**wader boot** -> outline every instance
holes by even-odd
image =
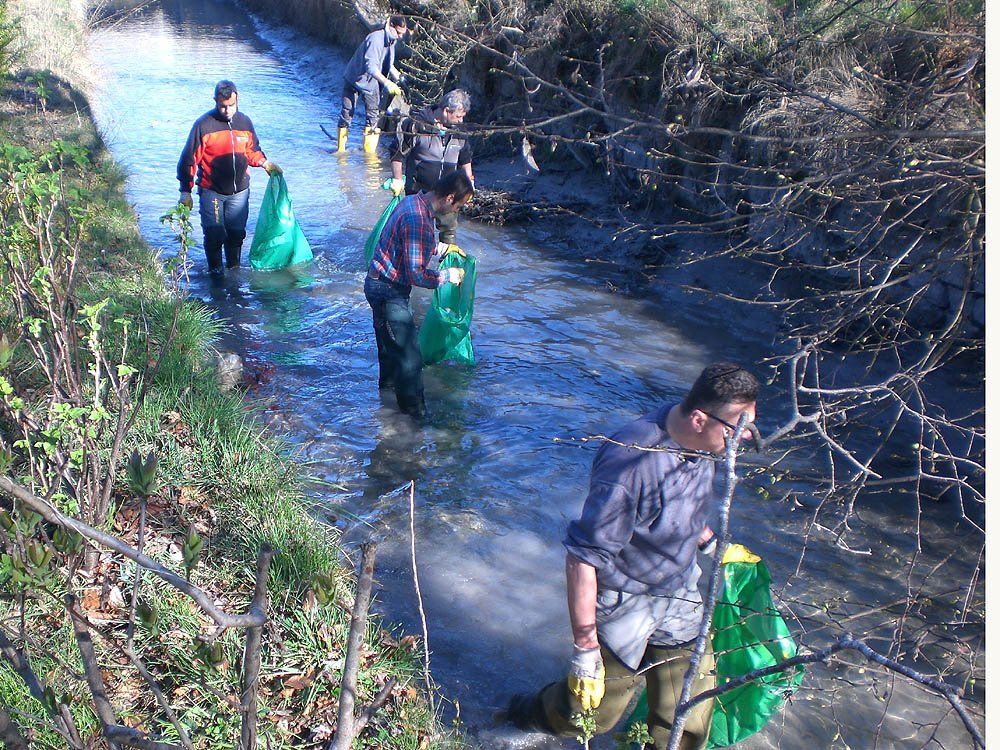
[[[338,153],[345,152],[348,138],[348,128],[344,127],[338,128],[337,149]]]
[[[364,152],[369,153],[376,153],[379,139],[380,131],[377,127],[366,127],[364,131],[363,148]]]

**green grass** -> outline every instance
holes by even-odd
[[[190,580],[224,598],[227,611],[244,612],[252,593],[256,556],[264,543],[278,550],[269,572],[270,622],[265,634],[261,683],[261,745],[279,748],[303,745],[309,727],[333,724],[353,589],[353,572],[342,567],[335,533],[312,517],[290,446],[256,422],[255,408],[238,393],[220,393],[214,375],[213,346],[221,330],[216,315],[199,302],[185,301],[178,308],[167,290],[160,260],[140,239],[132,212],[123,194],[124,176],[103,148],[90,122],[76,116],[77,104],[64,84],[49,77],[45,88],[56,93],[45,111],[25,93],[31,84],[17,82],[1,106],[0,138],[41,148],[52,133],[89,149],[84,201],[92,218],[84,248],[85,275],[77,291],[81,304],[111,298],[103,345],[116,351],[127,344],[130,362],[138,367],[166,341],[176,309],[176,331],[158,370],[148,373],[149,390],[124,449],[157,453],[159,490],[152,500],[147,553],[180,572],[166,544],[181,541],[191,521],[207,530],[203,557]],[[202,641],[214,633],[210,620],[185,597],[146,572],[140,599],[159,613],[158,627],[137,626],[135,647],[164,690],[198,748],[233,747],[240,730],[236,703],[244,633],[236,630],[219,635],[222,663],[212,666]],[[400,691],[356,746],[390,750],[434,747],[454,741],[437,724],[426,702],[411,686],[419,683],[420,653],[410,646],[396,646],[373,621],[366,638],[365,658],[359,678],[360,700],[369,700],[389,675],[398,677]],[[36,670],[58,692],[84,697],[78,652],[66,614],[54,605],[29,604],[30,653]],[[99,662],[109,675],[109,694],[121,717],[170,741],[177,736],[134,670],[97,638]],[[34,747],[55,748],[65,745],[49,726],[43,707],[31,698],[21,680],[0,661],[0,700],[11,707],[16,723],[35,732]],[[45,384],[21,347],[11,372],[17,371],[19,388],[29,383],[38,388],[37,403],[43,403]],[[135,565],[113,557],[106,560],[127,601],[135,573]],[[82,733],[93,739],[99,728],[88,702],[80,698],[71,705]],[[134,510],[121,466],[110,523]],[[307,592],[320,574],[331,575],[329,604],[311,605]],[[16,330],[18,324],[7,296],[0,293],[0,329]],[[15,601],[0,601],[0,618],[14,632],[19,618]],[[124,635],[124,613],[103,626],[119,640]],[[290,679],[296,675],[311,675],[300,685]],[[129,321],[125,330],[114,319]]]

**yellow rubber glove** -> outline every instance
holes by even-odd
[[[396,83],[390,82],[386,88],[387,92],[392,96],[396,96],[402,94],[402,90]]]
[[[571,660],[567,684],[571,695],[579,701],[581,708],[585,711],[598,708],[605,694],[605,669],[599,648],[583,649],[574,644],[574,654]]]
[[[192,194],[189,192],[181,192],[179,200],[179,204],[185,206],[190,209],[193,208],[193,203]]]
[[[727,546],[722,559],[722,565],[733,562],[754,563],[760,562],[761,558],[742,545],[733,543]]]
[[[279,175],[283,174],[283,170],[275,163],[271,161],[266,161],[263,167],[268,174],[269,175]]]
[[[455,244],[448,244],[442,254],[441,252],[442,257],[449,253],[455,253],[463,258],[467,257],[466,253],[459,247]]]

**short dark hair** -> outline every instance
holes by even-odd
[[[406,19],[403,15],[395,14],[389,16],[388,22],[390,26],[399,27],[406,27],[407,23]]]
[[[231,80],[221,80],[215,85],[214,96],[216,100],[226,100],[238,93],[236,86]]]
[[[724,361],[715,363],[706,367],[697,378],[681,405],[682,412],[686,415],[697,409],[712,411],[726,404],[735,403],[744,404],[756,401],[758,395],[759,383],[756,377],[739,364]]]
[[[432,188],[432,193],[442,198],[453,194],[455,201],[461,200],[467,196],[472,195],[474,191],[473,184],[469,178],[464,172],[458,171],[454,171],[440,178]]]

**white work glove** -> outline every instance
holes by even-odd
[[[398,197],[403,193],[405,186],[405,177],[395,178],[395,177],[390,180],[389,189],[392,193],[394,197]]]
[[[440,270],[441,278],[441,285],[448,283],[458,285],[462,283],[465,273],[464,269],[453,267]]]
[[[190,209],[193,208],[193,201],[191,192],[181,192],[180,197],[178,203]]]
[[[569,667],[567,682],[569,691],[580,703],[582,710],[586,711],[598,708],[605,694],[605,669],[599,647],[585,649],[574,645],[574,652]]]
[[[438,258],[443,258],[447,251],[449,246],[448,243],[440,242],[436,245],[435,254]]]

